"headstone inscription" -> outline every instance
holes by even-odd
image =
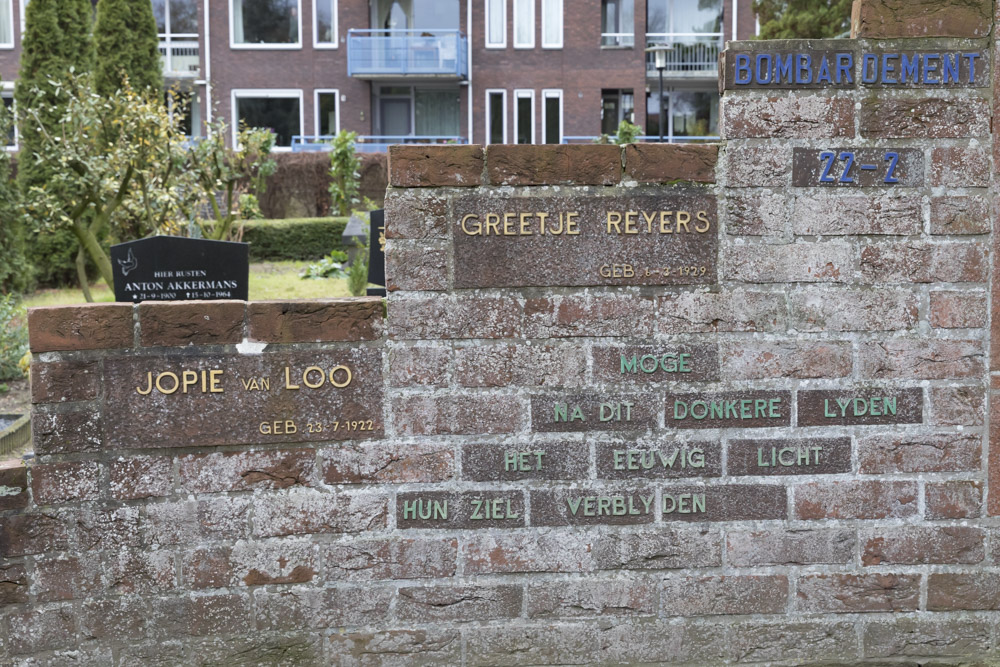
[[[157,236],[112,246],[111,253],[116,301],[159,301],[248,299],[249,259],[249,244],[167,236]]]

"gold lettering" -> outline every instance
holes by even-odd
[[[668,219],[673,215],[673,211],[660,211],[660,232],[666,234],[674,233],[670,226],[671,221]]]
[[[578,212],[567,212],[566,217],[566,235],[579,235],[579,231],[577,227],[579,214]]]
[[[482,231],[482,225],[479,221],[479,218],[477,214],[470,214],[463,217],[461,224],[463,232],[469,235],[480,235]],[[470,219],[476,221],[475,231],[470,231],[466,224]]]
[[[319,388],[325,383],[326,377],[322,369],[315,366],[309,366],[303,373],[303,382],[308,388],[313,389]],[[317,372],[320,376],[319,382],[314,384],[310,382],[308,376],[312,372]]]
[[[210,393],[223,393],[223,389],[220,384],[220,379],[223,374],[224,370],[211,370],[209,373],[209,377]]]
[[[180,381],[177,375],[171,372],[162,372],[157,377],[155,383],[157,390],[164,394],[169,395],[175,393],[178,389],[180,385]],[[161,380],[165,377],[173,378],[174,386],[168,391],[161,385]]]
[[[612,211],[607,211],[607,233],[612,233],[612,227],[614,227],[617,234],[622,234],[621,227],[622,216],[620,212]]]
[[[492,229],[492,235],[500,235],[499,228],[500,216],[497,214],[487,214],[486,219],[486,226],[485,235],[489,235]]]
[[[285,377],[286,383],[285,388],[291,390],[296,390],[300,388],[299,385],[292,385],[290,379],[290,368],[286,366],[285,369]]]
[[[710,222],[707,216],[707,211],[699,211],[696,215],[697,220],[704,223],[704,228],[697,224],[695,227],[696,232],[701,233],[707,232],[710,228]]]
[[[147,387],[145,391],[136,386],[137,393],[141,395],[148,395],[151,393],[153,384],[152,377],[152,372],[147,372]]]
[[[678,211],[676,215],[676,229],[679,234],[682,226],[686,232],[691,233],[688,225],[691,219],[690,213],[686,211]]]
[[[517,214],[511,213],[505,213],[503,216],[503,235],[508,236],[516,234],[513,230],[513,223],[517,216]]]
[[[655,220],[656,216],[655,212],[648,215],[645,211],[641,211],[642,215],[647,225],[647,233],[652,233],[653,229],[653,223]]]
[[[625,215],[625,234],[638,234],[638,230],[636,227],[636,219],[639,214],[635,211],[628,211]]]
[[[188,370],[182,372],[182,390],[184,394],[188,394],[188,388],[191,386],[197,385],[198,381],[198,372]]]
[[[346,366],[340,365],[331,369],[329,375],[331,384],[337,388],[342,388],[348,386],[352,381],[352,371]],[[338,383],[335,378],[335,374],[342,369],[346,374],[346,380],[342,383]]]
[[[536,214],[539,219],[540,234],[544,235],[546,232],[545,222],[549,215],[548,213],[543,212],[539,212]]]
[[[532,213],[521,213],[519,218],[520,222],[520,235],[531,235],[532,233],[529,227],[532,216]]]

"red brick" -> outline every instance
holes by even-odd
[[[661,518],[663,522],[678,521],[700,522],[705,521],[743,521],[781,519],[787,519],[787,498],[786,489],[783,485],[747,484],[728,484],[716,486],[672,485],[663,487],[661,491]],[[679,498],[681,494],[700,494],[705,493],[705,512],[681,513],[676,510],[671,512],[670,497]]]
[[[594,555],[590,536],[574,531],[540,530],[529,532],[492,532],[473,535],[463,541],[462,556],[465,575],[539,572],[589,572],[595,570]]]
[[[246,303],[237,301],[187,301],[183,302],[145,302],[137,305],[141,346],[179,346],[213,344],[234,344],[243,341]]]
[[[1000,400],[994,399],[990,401],[989,438],[990,451],[995,452],[1000,451],[1000,412]],[[988,460],[988,488],[1000,489],[1000,456],[990,456]],[[987,511],[989,516],[995,516],[1000,515],[1000,493],[988,493]]]
[[[106,599],[86,599],[80,605],[79,621],[82,635],[85,639],[116,640],[122,637],[128,637],[131,642],[136,642],[149,635],[150,623],[150,606],[148,601],[141,598],[130,596],[122,596]],[[162,659],[169,650],[164,644],[156,655]],[[129,662],[123,654],[122,664],[137,664]]]
[[[444,239],[448,237],[449,221],[447,216],[448,200],[433,191],[397,189],[390,188],[386,193],[384,206],[386,226],[385,235],[387,239],[418,239],[431,238]]]
[[[933,573],[928,576],[927,611],[981,611],[1000,610],[1000,574],[993,572],[959,573]]]
[[[598,336],[640,336],[652,333],[654,313],[654,301],[650,298],[635,295],[617,294],[611,296],[588,294],[560,296],[527,298],[524,307],[524,337],[531,338]]]
[[[450,251],[444,247],[429,246],[426,242],[417,245],[399,241],[389,241],[386,247],[385,258],[385,270],[386,286],[389,291],[442,291],[451,288],[448,265]]]
[[[944,243],[917,241],[889,242],[864,246],[861,253],[861,272],[863,283],[899,283],[904,284],[942,282],[986,282],[988,274],[987,254],[983,245],[978,243]]]
[[[89,304],[84,306],[72,306],[28,309],[28,321],[31,352],[36,352],[131,348],[134,340],[132,304]]]
[[[277,584],[305,584],[313,581],[318,571],[318,547],[308,541],[284,539],[259,542],[238,541],[231,549],[231,567],[234,580],[248,586],[257,586]]]
[[[726,230],[729,235],[738,236],[756,236],[779,237],[785,233],[788,216],[788,198],[779,194],[769,193],[737,194],[738,190],[728,195],[725,202],[727,218]]]
[[[0,487],[3,491],[0,495],[0,511],[26,508],[29,502],[27,469],[20,460],[12,459],[0,462]]]
[[[849,564],[853,559],[855,544],[854,530],[848,529],[831,529],[820,530],[791,530],[729,531],[726,536],[727,559],[731,567],[746,567],[821,564]]]
[[[381,337],[384,325],[384,314],[382,300],[377,297],[360,297],[315,301],[268,301],[247,303],[248,336],[252,340],[271,343],[324,342],[376,340]]]
[[[426,623],[438,621],[482,621],[519,617],[522,608],[523,590],[520,585],[471,586],[403,587],[399,589],[395,610],[396,617],[402,621]]]
[[[532,618],[563,618],[617,616],[656,616],[656,586],[650,579],[624,579],[547,582],[536,584],[528,584],[526,592],[527,600],[527,617]]]
[[[794,488],[795,512],[799,519],[866,519],[904,518],[916,515],[919,491],[916,482],[859,481],[803,484]]]
[[[868,474],[975,471],[981,469],[982,443],[981,435],[955,434],[917,434],[913,435],[899,434],[875,435],[858,438],[858,448],[860,473]]]
[[[32,412],[32,437],[35,454],[42,455],[100,451],[103,441],[103,429],[101,415],[92,408],[73,412],[55,412],[45,411],[35,408]]]
[[[684,292],[660,296],[657,308],[657,326],[660,333],[675,334],[684,333],[741,332],[766,332],[783,331],[787,325],[784,295],[767,292],[756,292],[736,289],[717,292]]]
[[[828,575],[807,575],[799,578],[796,606],[800,612],[823,612],[840,613],[917,611],[919,604],[920,575],[910,574],[832,574]]]
[[[706,183],[715,183],[719,146],[708,144],[675,144],[635,143],[626,145],[624,151],[625,173],[626,179],[642,183],[670,183],[676,181],[688,181]]]
[[[145,505],[143,509],[142,533],[144,541],[161,547],[180,544],[190,545],[210,540],[225,540],[229,541],[246,538],[249,533],[249,517],[251,502],[255,499],[246,495],[239,497],[221,497],[198,501],[165,502]]]
[[[589,477],[589,445],[581,442],[548,442],[521,446],[514,444],[467,444],[462,446],[462,476],[465,481],[552,480],[577,480]]]
[[[0,607],[8,605],[27,603],[29,599],[29,580],[24,565],[20,564],[5,563],[0,565]],[[4,644],[0,644],[1,649]]]
[[[110,466],[110,494],[116,500],[131,500],[170,495],[173,489],[173,460],[168,457],[146,457],[120,458],[113,460]]]
[[[31,365],[31,393],[32,403],[55,403],[90,400],[96,398],[100,390],[101,374],[99,363],[95,361],[81,362],[63,362],[43,363],[36,360]]]
[[[199,548],[183,556],[182,565],[182,581],[184,586],[195,590],[209,588],[221,588],[229,586],[233,581],[233,565],[231,557],[231,548],[227,546]]]
[[[318,533],[351,533],[380,530],[385,528],[388,512],[388,498],[374,493],[338,494],[307,492],[287,493],[265,497],[259,496],[254,501],[254,534],[260,537],[295,535]]]
[[[806,236],[877,235],[918,235],[923,230],[922,206],[920,199],[912,197],[886,196],[879,197],[863,196],[841,196],[823,194],[795,197],[792,214],[792,229],[794,234]]]
[[[524,310],[515,298],[508,296],[463,296],[458,298],[450,296],[436,296],[431,298],[419,297],[393,300],[390,306],[389,328],[390,338],[403,340],[412,339],[515,338],[521,331]]]
[[[950,98],[873,96],[862,101],[860,135],[867,139],[914,138],[947,138],[988,137],[990,132],[990,114],[989,105],[984,99],[968,96]]]
[[[759,342],[741,341],[737,343],[723,342],[720,349],[721,375],[728,380],[746,380],[776,378],[836,378],[850,375],[853,363],[850,343],[785,341],[779,342]]]
[[[987,653],[990,645],[991,625],[988,621],[966,617],[955,619],[897,617],[886,621],[877,621],[865,625],[862,641],[865,655],[877,657],[911,656],[926,664],[942,665],[942,662],[925,662],[927,656],[955,656],[963,658]]]
[[[398,145],[389,146],[388,157],[389,185],[393,187],[439,187],[446,186],[469,187],[479,186],[482,182],[485,158],[483,146],[474,145],[462,146]]]
[[[492,346],[477,345],[455,349],[455,379],[461,387],[501,387],[512,385],[523,387],[579,387],[584,384],[587,367],[586,350],[578,346],[550,346],[501,344]]]
[[[223,452],[208,454],[196,454],[179,457],[179,471],[181,488],[191,493],[211,493],[257,489],[283,489],[295,486],[312,486],[316,455],[315,450],[303,448],[302,449]]]
[[[487,176],[491,185],[591,185],[600,186],[617,185],[621,180],[623,156],[621,146],[614,145],[537,145],[493,144],[486,149]]]
[[[384,623],[389,616],[389,606],[394,594],[393,589],[369,586],[360,588],[349,588],[341,587],[319,590],[297,587],[276,593],[255,592],[257,628],[261,630],[300,631],[304,628],[319,628],[351,626],[376,626]]]
[[[31,466],[30,472],[33,500],[38,505],[44,505],[95,500],[101,496],[101,465],[95,462],[66,462],[68,463],[36,464]]]
[[[73,515],[71,523],[75,528],[76,540],[82,551],[94,550],[117,549],[142,546],[146,543],[139,507],[135,506],[88,505]],[[64,521],[71,520],[67,517]]]
[[[876,379],[903,379],[907,380],[926,379],[950,379],[980,377],[986,372],[986,355],[981,341],[969,340],[935,340],[894,339],[885,341],[862,343],[859,353],[859,368],[861,377]]]
[[[756,96],[736,97],[728,95],[721,102],[722,127],[723,136],[728,139],[755,138],[808,139],[823,139],[854,136],[854,100],[846,97],[824,97],[816,95],[797,97],[772,97]]]
[[[581,624],[531,625],[519,625],[505,624],[501,625],[470,627],[466,633],[466,664],[470,667],[521,667],[526,656],[531,656],[531,660],[539,664],[583,664],[592,663],[602,643],[595,627]]]
[[[990,179],[990,164],[986,151],[978,147],[937,147],[932,150],[931,159],[930,186],[958,187],[988,187]]]
[[[393,538],[389,539],[346,541],[324,546],[322,553],[326,582],[340,581],[361,582],[388,579],[413,579],[453,577],[457,572],[458,539],[409,539]]]
[[[80,598],[97,597],[103,592],[104,584],[100,555],[95,552],[78,556],[50,557],[35,558],[34,591],[37,602],[48,602],[63,601]]]
[[[589,634],[597,636],[598,646],[591,659],[575,661],[581,664],[591,662],[599,664],[670,664],[713,665],[723,664],[727,648],[718,640],[726,631],[725,626],[704,621],[696,623],[676,621],[672,623],[663,621],[645,622],[628,622],[610,626],[605,622],[589,628]]]
[[[951,386],[949,387],[931,387],[929,391],[932,409],[930,423],[936,425],[947,425],[982,426],[985,420],[986,412],[986,393],[983,388],[972,386]]]
[[[726,280],[749,283],[786,283],[790,282],[825,283],[847,283],[853,278],[856,262],[854,247],[840,241],[821,242],[814,242],[783,245],[734,245],[723,250],[723,275]]]
[[[64,551],[70,548],[70,530],[68,516],[54,513],[44,514],[22,514],[0,517],[0,552],[9,558],[53,551]]]
[[[925,513],[927,519],[954,519],[977,518],[982,515],[983,495],[983,482],[967,481],[952,481],[940,483],[930,483],[926,484]]]
[[[788,293],[791,327],[801,332],[852,331],[891,331],[912,329],[918,322],[918,297],[912,290],[904,289],[881,288],[876,290],[814,288],[808,287]]]
[[[166,550],[149,551],[143,548],[118,548],[106,556],[106,591],[116,594],[146,594],[170,591],[178,586],[174,554]]]
[[[857,630],[852,622],[818,621],[796,622],[769,622],[755,620],[731,625],[727,643],[731,652],[739,662],[767,664],[778,661],[793,661],[797,664],[822,664],[833,655],[842,660],[852,660],[857,654]]]
[[[855,3],[852,25],[852,37],[882,39],[920,37],[984,37],[989,35],[992,25],[992,4],[987,0],[967,0],[956,2],[942,2],[938,0],[863,0]]]
[[[989,206],[986,199],[982,197],[941,196],[931,198],[930,220],[931,226],[931,234],[938,235],[975,235],[989,233],[990,228]]]
[[[425,386],[446,387],[451,379],[449,370],[452,350],[448,347],[416,345],[412,346],[400,346],[392,347],[389,356],[389,382],[392,387],[408,387]]]
[[[941,328],[982,328],[986,326],[989,311],[986,294],[982,292],[948,291],[932,291],[930,295],[930,313],[929,318],[932,327]]]
[[[669,578],[664,581],[661,591],[663,613],[667,616],[774,614],[785,612],[788,600],[788,580],[783,576],[724,576]]]
[[[207,595],[154,598],[151,616],[151,622],[161,636],[181,638],[187,636],[195,637],[217,635],[233,635],[245,633],[251,625],[252,616],[249,598],[245,595],[233,594]]]
[[[333,634],[326,638],[327,654],[358,660],[371,659],[374,664],[396,660],[407,662],[427,661],[428,664],[460,664],[462,660],[462,637],[458,629],[443,629],[435,628],[415,630],[391,630],[368,632],[344,632]]]
[[[726,185],[731,188],[748,187],[777,187],[790,186],[792,169],[792,148],[769,145],[767,146],[726,146],[725,171]]]
[[[455,454],[450,445],[423,443],[400,445],[381,443],[347,444],[324,450],[323,474],[326,484],[402,483],[437,482],[449,480],[455,476]]]
[[[397,433],[401,435],[462,435],[515,433],[524,419],[522,403],[514,396],[478,394],[471,395],[421,396],[397,397],[392,405]]]
[[[28,654],[73,647],[77,645],[77,630],[76,615],[71,605],[61,605],[56,607],[31,607],[8,613],[6,621],[9,631],[7,646],[11,655]]]
[[[864,531],[861,536],[862,548],[862,565],[873,566],[890,564],[905,565],[934,564],[973,564],[982,562],[984,555],[984,532],[978,528],[963,526],[953,526],[937,528],[908,526],[904,527],[884,527]]]

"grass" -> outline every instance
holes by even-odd
[[[346,279],[303,280],[298,276],[311,262],[303,261],[278,261],[250,264],[249,297],[253,301],[270,300],[315,299],[350,296]],[[79,288],[42,289],[25,296],[24,304],[28,307],[72,305],[86,303],[82,292]],[[94,302],[110,302],[114,300],[113,292],[106,287],[102,281],[91,286]]]

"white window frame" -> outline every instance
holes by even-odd
[[[513,143],[518,144],[519,129],[518,122],[519,115],[518,110],[518,101],[525,98],[530,99],[531,108],[530,112],[531,124],[530,144],[536,144],[535,125],[536,112],[535,101],[535,91],[532,89],[514,89],[513,132]]]
[[[562,144],[564,136],[564,118],[565,114],[564,105],[564,97],[562,89],[543,89],[541,94],[542,96],[541,117],[542,123],[542,131],[541,142],[546,142],[547,132],[547,124],[546,101],[549,99],[559,99],[559,122],[558,139],[557,144]]]
[[[19,133],[16,118],[16,100],[11,107],[11,122],[13,123],[14,137],[14,143],[11,145],[4,145],[5,149],[9,152],[15,152],[19,151]],[[0,88],[0,96],[9,97],[14,100],[14,94],[15,86],[14,82],[4,82]]]
[[[339,4],[338,0],[332,0],[332,22],[333,42],[320,42],[318,38],[317,3],[324,0],[313,0],[312,5],[312,9],[313,45],[314,49],[335,49],[339,48]],[[338,117],[339,115],[339,102],[338,104]]]
[[[485,146],[490,144],[492,119],[491,114],[491,96],[497,94],[501,95],[503,120],[502,125],[502,144],[508,143],[508,126],[507,121],[508,117],[507,96],[507,89],[488,89],[485,91],[486,97],[486,103],[485,116],[486,122],[483,142]]]
[[[519,0],[513,0],[513,44],[515,49],[535,49],[535,43],[536,21],[535,22],[536,5],[535,0],[523,0],[530,3],[529,22],[530,20],[530,33],[531,37],[529,42],[520,43],[517,41],[519,12],[517,8]]]
[[[507,49],[507,4],[508,0],[484,0],[485,20],[484,19],[485,35],[485,49]],[[495,3],[499,3],[501,8],[502,36],[502,42],[490,42],[490,6]]]
[[[304,97],[302,89],[231,89],[231,97],[232,145],[238,148],[238,133],[239,127],[238,98],[275,98],[298,99],[300,106],[300,137],[303,133],[304,127]],[[275,146],[271,152],[291,152],[291,147]]]
[[[335,121],[336,128],[334,134],[340,133],[340,120],[341,102],[339,89],[314,89],[314,136],[321,136],[320,127],[320,94],[333,94],[336,98]]]
[[[9,16],[9,23],[11,30],[11,39],[9,43],[4,43],[0,42],[0,49],[15,49],[14,8],[15,0],[8,0]]]
[[[229,36],[230,48],[234,50],[301,50],[303,46],[302,17],[302,6],[303,0],[295,0],[298,5],[297,17],[298,25],[298,40],[296,43],[280,44],[248,44],[235,42],[235,14],[233,10],[233,4],[235,0],[228,0],[229,18]]]
[[[541,0],[542,8],[542,49],[562,49],[564,45],[564,27],[565,23],[564,14],[564,0]],[[545,41],[547,23],[546,18],[548,14],[545,6],[553,3],[558,4],[558,15],[559,19],[558,28],[558,42],[553,42],[549,43]]]
[[[23,37],[26,27],[26,5],[28,0],[19,0],[20,18],[20,22],[21,36]],[[13,9],[13,0],[11,5]]]

